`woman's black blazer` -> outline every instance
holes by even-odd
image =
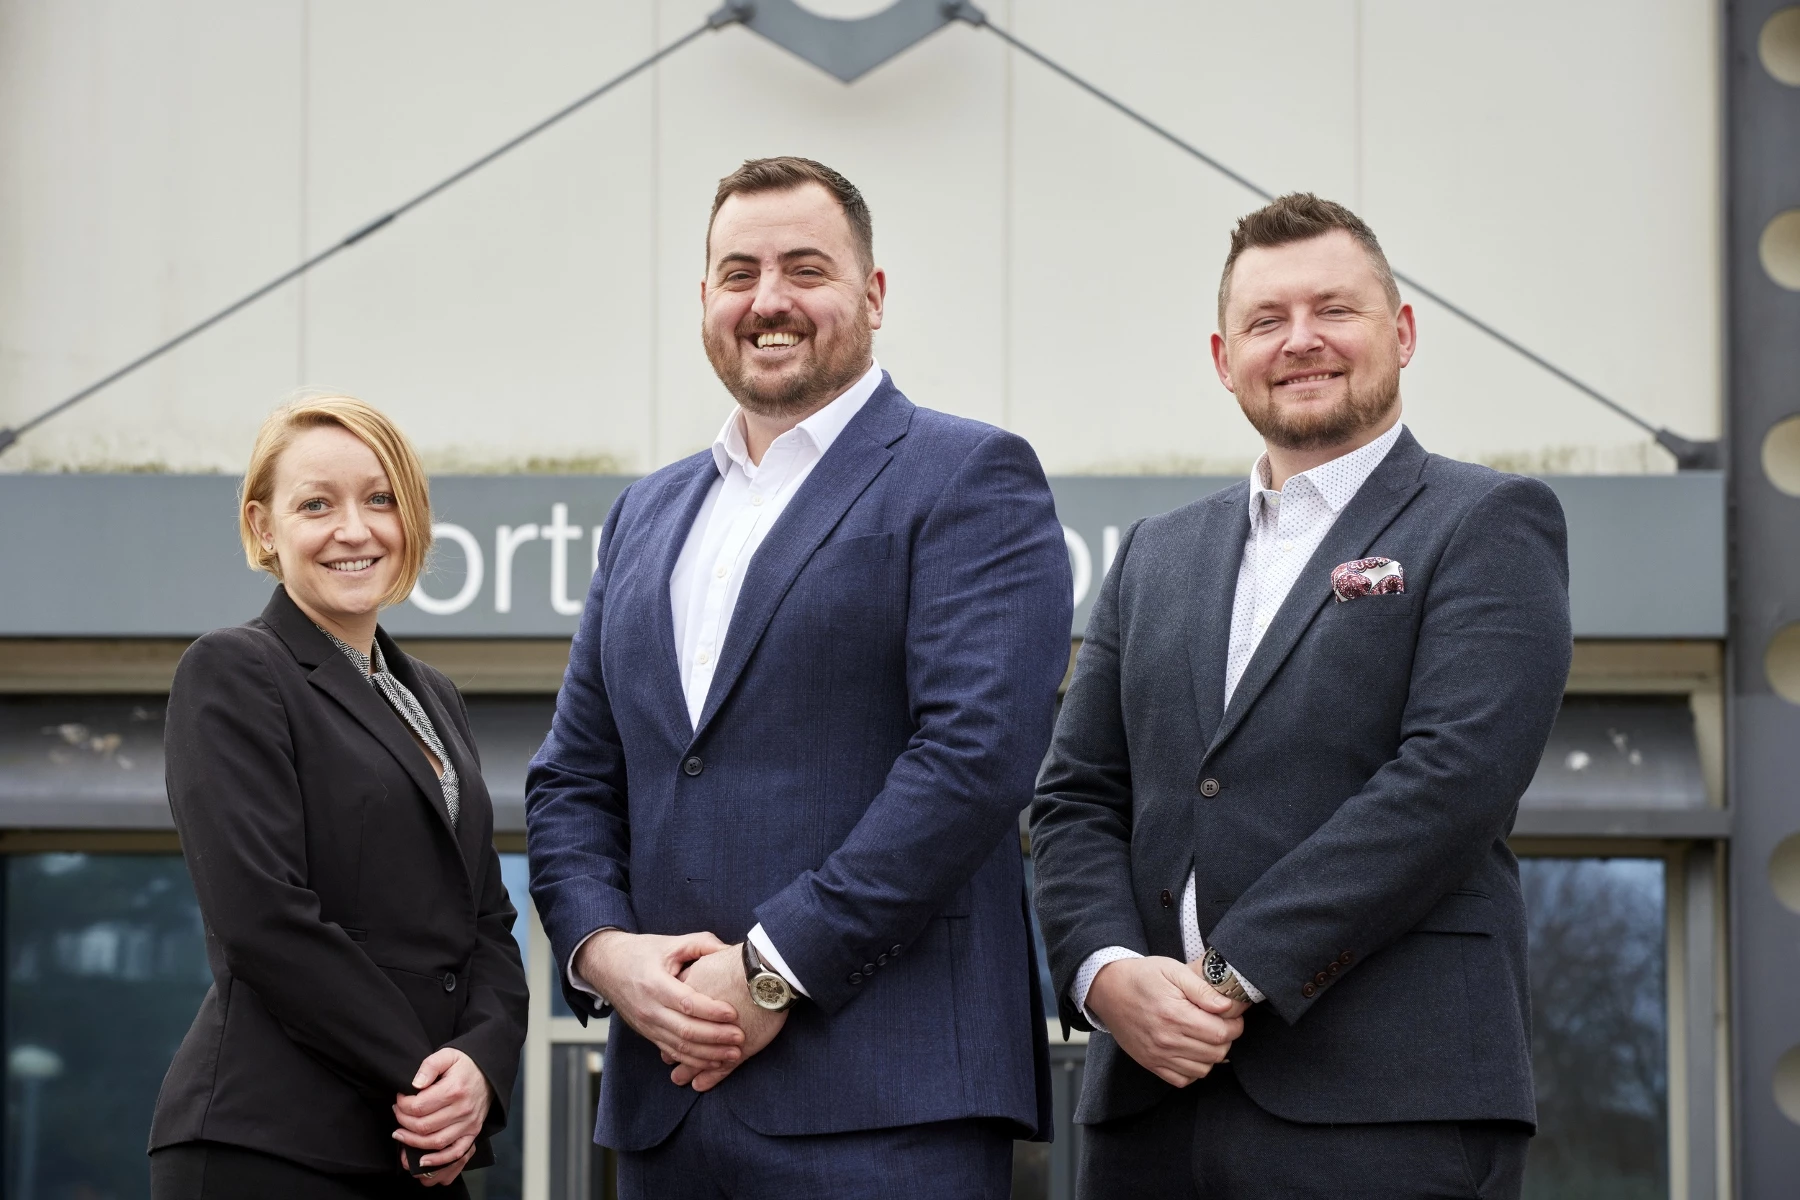
[[[445,1045],[463,1049],[484,1072],[496,1095],[472,1166],[492,1161],[487,1138],[503,1127],[525,1035],[528,991],[512,929],[515,917],[492,842],[492,813],[460,694],[440,672],[403,654],[383,631],[377,633],[388,667],[419,698],[456,768],[461,782],[459,825],[452,827],[433,768],[402,720],[279,587],[259,619],[200,637],[183,656],[171,689],[166,724],[166,788],[202,913],[213,983],[167,1074],[154,1111],[150,1148],[204,1139],[246,1147],[331,1172],[397,1171],[400,1159],[391,1106],[426,1056]]]

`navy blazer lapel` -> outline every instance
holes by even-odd
[[[1250,659],[1207,751],[1210,755],[1232,733],[1333,594],[1329,574],[1336,565],[1364,556],[1371,544],[1424,486],[1420,477],[1427,454],[1404,428],[1395,444],[1338,517],[1292,587]]]
[[[1195,602],[1189,607],[1189,648],[1201,744],[1210,744],[1223,716],[1225,671],[1229,650],[1231,623],[1240,563],[1249,532],[1248,509],[1248,485],[1247,481],[1208,498],[1200,507],[1199,518],[1191,528],[1192,541],[1185,556],[1192,565],[1190,579]]]
[[[264,622],[277,634],[302,666],[310,668],[309,683],[331,696],[391,753],[449,823],[437,777],[406,725],[355,666],[294,603],[283,588],[278,588],[262,615]]]
[[[704,730],[743,671],[777,608],[803,567],[848,510],[894,456],[888,447],[906,432],[914,408],[884,374],[882,384],[840,434],[808,476],[751,560],[729,625],[725,643],[701,716],[693,731],[696,739]]]
[[[673,490],[672,502],[660,511],[667,521],[655,537],[661,553],[655,558],[655,611],[650,617],[656,631],[657,646],[651,684],[674,744],[686,746],[695,732],[680,674],[679,655],[674,636],[671,581],[677,562],[713,484],[720,478],[716,463],[709,452],[697,457],[693,476]]]

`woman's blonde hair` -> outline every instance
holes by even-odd
[[[386,475],[404,536],[400,570],[393,589],[383,600],[384,606],[400,603],[410,595],[423,568],[432,543],[432,525],[427,477],[412,445],[389,418],[365,402],[346,395],[302,395],[283,404],[267,417],[257,436],[239,494],[239,531],[249,566],[282,579],[276,552],[263,546],[250,520],[250,504],[255,503],[270,511],[278,459],[298,433],[308,429],[333,425],[343,428],[370,448]]]

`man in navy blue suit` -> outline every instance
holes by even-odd
[[[738,404],[712,447],[632,484],[612,508],[550,735],[530,768],[527,806],[533,894],[576,1013],[613,1013],[595,1140],[618,1151],[622,1196],[1005,1196],[1014,1137],[1049,1136],[1045,1024],[1025,910],[1017,821],[1049,739],[1056,691],[1067,661],[1072,586],[1062,535],[1039,463],[1020,437],[910,404],[871,356],[886,296],[863,197],[838,172],[806,159],[753,160],[720,182],[708,230],[702,333],[709,361]]]

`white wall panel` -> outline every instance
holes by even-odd
[[[1014,67],[1013,406],[1016,427],[1035,443],[1051,472],[1231,471],[1246,466],[1260,447],[1209,363],[1219,272],[1237,216],[1259,203],[1252,194],[1028,60]],[[1352,9],[1336,0],[1274,8],[1213,2],[1175,5],[1136,0],[1110,7],[1104,21],[1091,6],[1020,0],[1017,35],[1252,180],[1272,190],[1310,189],[1342,197],[1354,178]]]
[[[307,283],[305,337],[307,382],[345,388],[393,411],[437,468],[522,469],[532,465],[627,471],[648,466],[651,417],[652,167],[651,80],[640,75],[326,266]],[[309,243],[319,249],[465,164],[651,52],[651,0],[606,0],[600,3],[370,5],[349,0],[312,0],[306,206]]]
[[[0,5],[0,423],[14,424],[83,387],[292,264],[299,248],[298,161],[301,4],[292,1],[241,5],[224,0],[180,0],[155,6],[121,2],[10,0]],[[221,465],[220,443],[246,444],[255,419],[236,420],[236,408],[292,386],[296,359],[294,300],[290,293],[249,312],[29,435],[0,462],[0,469],[207,469]]]
[[[869,195],[891,300],[876,352],[915,400],[1019,429],[1056,473],[1238,470],[1258,445],[1206,361],[1216,283],[1230,228],[1254,198],[985,34],[956,25],[847,87],[740,28],[712,35],[288,289],[20,443],[0,469],[237,469],[259,417],[296,383],[343,387],[394,410],[437,468],[644,470],[706,445],[729,404],[699,346],[701,241],[714,182],[747,156],[793,152],[832,162]],[[1270,189],[1310,188],[1360,207],[1397,264],[1660,423],[1697,438],[1717,432],[1719,400],[1716,12],[1706,0],[1534,0],[1493,10],[1419,0],[1313,0],[1273,7],[1200,0],[994,0],[994,19]],[[153,4],[0,0],[0,421],[18,421],[378,214],[702,20],[714,0],[524,0],[520,3],[170,0]],[[1668,459],[1629,425],[1422,301],[1420,355],[1403,379],[1409,420],[1434,450],[1537,470],[1667,470]]]
[[[1646,418],[1692,438],[1716,437],[1719,425],[1718,173],[1715,12],[1688,0],[1585,0],[1580,5],[1541,0],[1498,6],[1447,5],[1426,0],[1366,0],[1365,211],[1395,263]],[[1409,418],[1427,444],[1444,453],[1550,470],[1667,470],[1673,461],[1635,428],[1426,302],[1418,304],[1422,347],[1404,382]]]

